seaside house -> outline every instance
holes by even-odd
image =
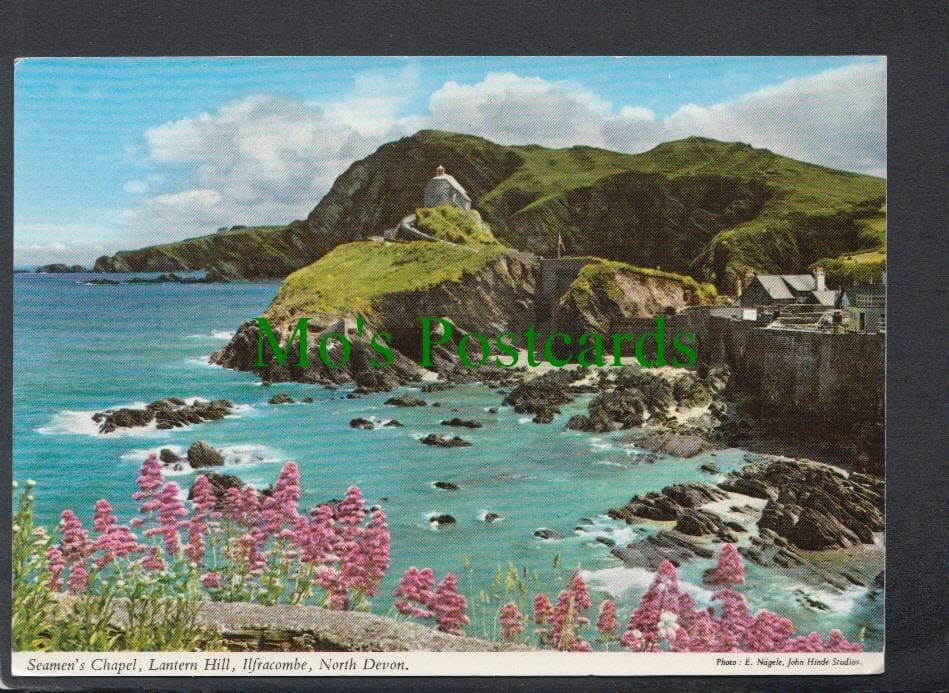
[[[805,304],[831,308],[837,303],[839,291],[826,289],[824,270],[816,267],[811,274],[756,275],[742,292],[739,301],[741,306],[755,306]]]
[[[886,332],[886,289],[884,272],[883,282],[851,286],[841,290],[836,305],[838,309],[846,312],[849,318],[847,328],[851,332],[871,333]]]

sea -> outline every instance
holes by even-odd
[[[385,508],[392,535],[392,563],[371,609],[378,614],[392,613],[390,593],[409,566],[432,567],[439,577],[453,571],[469,604],[469,635],[494,637],[498,606],[512,598],[528,605],[537,590],[554,598],[578,568],[589,582],[595,603],[608,596],[618,603],[621,618],[628,616],[653,577],[649,570],[625,567],[598,536],[624,546],[658,530],[654,525],[628,525],[605,515],[609,508],[624,505],[631,497],[684,481],[714,483],[721,478],[698,469],[713,462],[722,475],[747,463],[749,453],[738,448],[708,452],[689,459],[653,455],[626,442],[630,432],[595,434],[563,430],[566,419],[585,410],[586,396],[565,407],[552,424],[540,425],[502,405],[503,394],[479,384],[419,395],[440,407],[396,408],[383,403],[392,393],[346,399],[347,387],[334,392],[317,385],[279,383],[264,388],[256,376],[209,364],[209,354],[225,345],[241,323],[261,315],[278,289],[278,283],[92,285],[88,281],[105,275],[17,273],[14,277],[13,476],[20,481],[34,479],[38,521],[52,528],[66,507],[88,522],[96,499],[107,498],[122,522],[133,517],[137,506],[131,497],[140,464],[148,454],[166,447],[182,455],[198,439],[221,449],[227,464],[218,469],[262,489],[273,482],[286,460],[299,464],[304,508],[342,497],[350,485],[358,485],[369,504]],[[801,633],[840,628],[851,640],[862,632],[865,650],[882,649],[882,598],[860,586],[845,590],[807,585],[782,572],[748,565],[745,592],[752,610],[769,609],[792,619]],[[109,408],[138,406],[170,396],[232,400],[237,412],[221,420],[173,430],[141,428],[100,435],[92,414]],[[701,575],[714,561],[699,558],[682,565],[679,578],[700,604],[714,604]],[[430,433],[460,435],[472,442],[472,447],[444,449],[419,444],[420,437]],[[358,430],[348,425],[356,416],[380,422],[396,417],[405,426]],[[453,429],[438,425],[441,419],[455,416],[480,420],[483,429]],[[278,391],[315,402],[273,406],[266,401]],[[189,470],[169,476],[186,490],[196,474]],[[457,521],[440,529],[428,519],[443,512]],[[552,529],[559,538],[538,539],[538,529]],[[436,480],[457,484],[455,492],[434,487]],[[740,540],[745,544],[755,532],[753,524]],[[493,523],[483,521],[488,512],[499,516]],[[814,609],[802,595],[823,604]]]

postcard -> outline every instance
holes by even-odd
[[[27,677],[866,674],[884,671],[886,248],[886,60],[880,56],[602,57],[328,57],[23,58],[15,67],[15,255],[13,340],[12,673]]]

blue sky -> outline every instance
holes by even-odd
[[[552,146],[587,144],[634,152],[690,134],[745,141],[801,159],[881,175],[885,172],[885,63],[878,57],[407,57],[62,59],[25,59],[15,67],[15,262],[24,263],[64,261],[87,262],[102,253],[211,232],[219,226],[241,223],[280,223],[305,216],[347,165],[389,140],[428,126],[478,134],[503,143],[536,143]]]

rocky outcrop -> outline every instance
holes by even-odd
[[[383,403],[387,405],[401,407],[423,407],[427,405],[426,401],[420,398],[410,395],[402,395],[389,398]]]
[[[727,498],[727,494],[710,485],[698,483],[669,485],[660,491],[634,496],[625,507],[609,509],[608,514],[617,519],[622,519],[629,523],[635,523],[647,520],[676,522],[675,530],[681,534],[694,536],[713,535],[725,541],[734,541],[734,536],[717,515],[700,509],[703,504]]]
[[[469,441],[463,439],[457,436],[450,437],[446,436],[442,436],[432,433],[418,440],[423,444],[431,446],[451,448],[460,447],[468,447],[472,445]]]
[[[35,272],[38,273],[86,273],[91,271],[90,269],[78,264],[68,265],[61,263],[54,263],[38,266]]]
[[[814,550],[845,548],[858,544],[873,544],[873,533],[884,530],[884,482],[877,477],[856,473],[847,476],[827,466],[790,460],[777,460],[767,464],[752,464],[729,476],[720,484],[721,488],[769,499],[758,523],[759,528],[770,530],[799,549]]]
[[[570,388],[571,384],[588,374],[584,369],[550,371],[519,385],[503,399],[503,403],[514,408],[515,412],[534,414],[539,416],[538,423],[551,421],[554,414],[560,413],[559,407],[572,401],[578,393]]]
[[[475,420],[465,420],[458,417],[453,417],[455,418],[440,421],[441,426],[462,427],[472,429],[478,429],[483,427],[483,424]]]
[[[197,469],[206,467],[223,466],[225,461],[223,455],[215,448],[209,444],[203,441],[196,441],[188,448],[187,457],[189,463],[192,468]]]
[[[158,429],[168,429],[182,427],[222,418],[232,413],[233,405],[229,400],[197,401],[189,405],[182,399],[173,397],[152,402],[142,409],[123,408],[94,413],[92,420],[100,424],[99,433],[110,433],[120,428],[128,428],[143,427],[155,422]]]

